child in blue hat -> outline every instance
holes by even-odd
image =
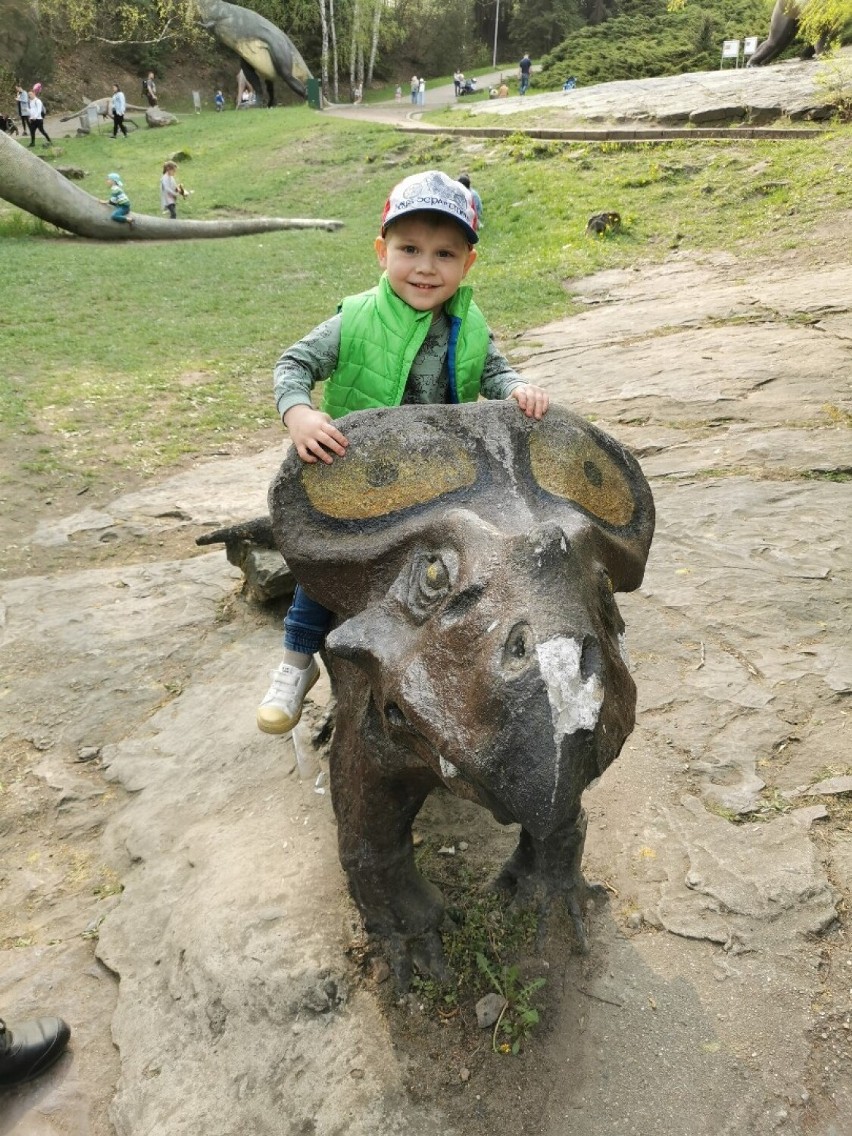
[[[108,200],[101,200],[102,204],[113,206],[113,211],[111,215],[112,220],[119,223],[125,223],[132,228],[134,222],[130,215],[130,200],[124,188],[122,178],[118,173],[113,172],[108,174],[106,179],[111,191]]]

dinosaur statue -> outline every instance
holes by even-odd
[[[317,228],[332,230],[342,227],[343,222],[337,220],[257,217],[207,221],[171,219],[133,213],[133,228],[111,221],[109,210],[95,198],[69,181],[60,173],[9,136],[0,132],[0,197],[21,209],[75,235],[102,240],[144,240],[221,238],[275,230]]]
[[[760,44],[757,50],[750,59],[747,66],[760,66],[771,62],[792,43],[797,34],[801,17],[809,0],[776,0],[771,18],[768,38]],[[821,53],[827,48],[833,32],[829,29],[821,34],[816,44],[808,47],[803,54],[804,59]]]
[[[268,20],[248,8],[218,0],[194,0],[203,25],[223,44],[231,49],[240,57],[245,76],[259,98],[265,86],[269,106],[274,105],[274,80],[280,79],[302,98],[307,98],[307,81],[311,76],[311,72],[295,46],[286,34]]]
[[[624,626],[612,593],[640,585],[655,525],[652,495],[637,463],[618,443],[580,417],[553,405],[540,423],[527,418],[510,402],[365,410],[337,422],[350,442],[344,459],[305,465],[292,449],[269,491],[272,526],[281,553],[307,592],[338,615],[325,655],[339,705],[329,765],[340,858],[366,927],[387,949],[398,985],[405,988],[414,967],[440,978],[446,971],[439,933],[444,907],[441,894],[416,870],[411,825],[430,790],[440,787],[487,808],[500,823],[521,825],[517,849],[497,880],[501,887],[542,912],[561,898],[572,916],[581,949],[588,949],[583,917],[587,888],[580,869],[586,825],[581,793],[617,757],[634,724],[636,690],[625,659]]]

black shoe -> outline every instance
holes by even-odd
[[[70,1037],[70,1027],[60,1018],[45,1018],[18,1024],[12,1029],[0,1019],[0,1089],[22,1084],[38,1076],[51,1066],[64,1051]]]

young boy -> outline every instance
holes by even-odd
[[[352,411],[405,404],[474,402],[478,397],[515,400],[526,415],[540,419],[548,408],[548,392],[526,383],[495,348],[485,318],[472,300],[472,289],[462,283],[475,260],[478,221],[472,195],[463,185],[437,170],[407,177],[393,189],[385,206],[375,248],[383,274],[376,289],[344,299],[338,313],[283,353],[274,370],[274,386],[277,408],[302,461],[330,463],[344,456],[348,442],[333,420]],[[287,734],[300,719],[304,698],[320,675],[314,655],[321,647],[334,615],[298,589],[285,620],[284,657],[257,712],[257,725],[264,733]],[[314,384],[326,379],[322,411],[314,408],[309,394]]]
[[[125,223],[132,228],[135,222],[130,215],[130,200],[125,190],[121,177],[118,173],[109,173],[106,179],[110,192],[109,198],[105,200],[101,199],[101,203],[112,207],[111,220],[120,223]]]

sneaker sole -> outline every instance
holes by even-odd
[[[256,720],[258,729],[262,732],[274,735],[280,735],[290,733],[295,726],[299,722],[302,715],[304,700],[303,704],[298,713],[294,718],[278,723],[274,723],[268,722],[262,719],[260,710],[258,710]],[[319,669],[317,673],[306,688],[304,698],[310,691],[319,679],[320,675]]]

